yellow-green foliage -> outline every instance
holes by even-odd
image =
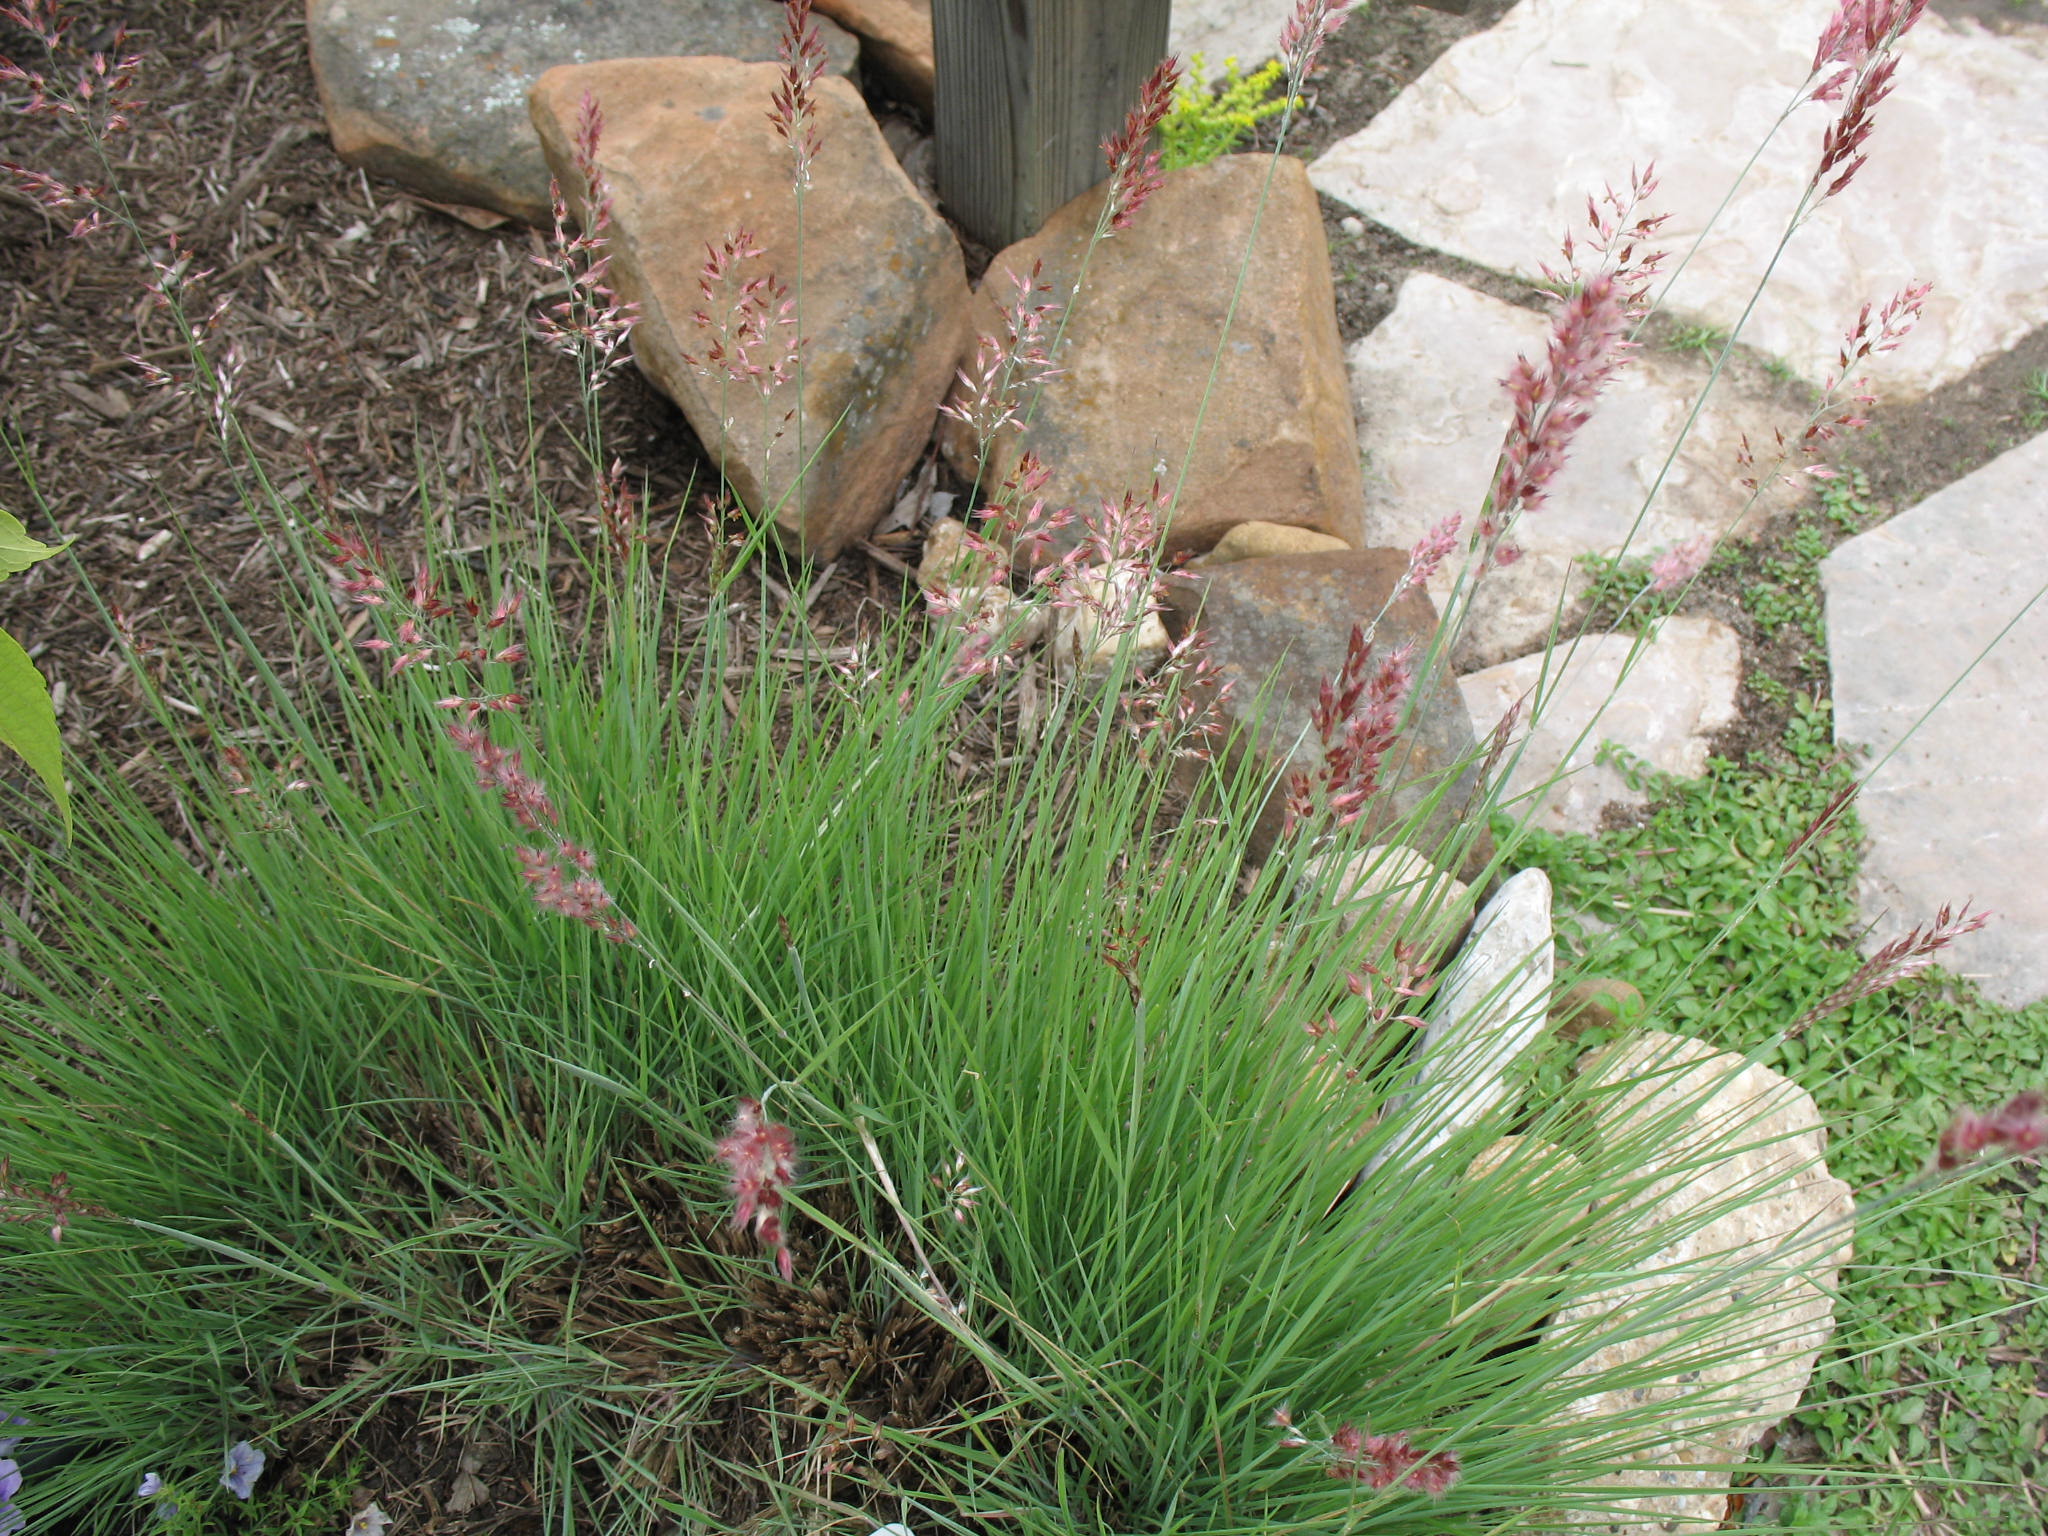
[[[1237,59],[1227,59],[1225,80],[1212,91],[1208,83],[1202,54],[1194,54],[1173,104],[1160,126],[1161,162],[1167,170],[1202,164],[1234,149],[1250,135],[1257,123],[1284,111],[1286,99],[1266,99],[1285,74],[1281,62],[1274,60],[1247,77],[1241,72]]]

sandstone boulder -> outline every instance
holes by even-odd
[[[865,536],[889,510],[899,484],[926,444],[966,333],[968,292],[958,245],[941,219],[917,196],[851,84],[828,76],[816,89],[818,128],[824,146],[803,209],[802,270],[787,151],[768,122],[770,99],[782,74],[776,66],[707,57],[618,60],[549,70],[533,91],[532,112],[551,164],[570,174],[579,101],[589,91],[605,113],[598,162],[614,193],[611,276],[621,295],[642,305],[633,345],[640,368],[681,407],[746,508],[773,517],[785,543],[814,558],[831,559],[848,540]],[[801,305],[794,333],[806,338],[800,375],[768,395],[691,364],[708,358],[714,337],[692,318],[708,307],[698,282],[708,252],[743,227],[763,254],[736,267],[736,280],[772,274]]]
[[[934,41],[929,0],[817,0],[816,10],[859,37],[863,67],[871,67],[885,84],[928,115],[934,110]]]
[[[545,227],[550,221],[549,169],[527,113],[528,91],[551,66],[610,59],[674,54],[716,54],[757,61],[774,60],[781,24],[780,7],[715,0],[640,0],[633,5],[577,4],[561,0],[307,0],[306,21],[314,77],[336,152],[342,159],[438,202],[486,208]],[[834,71],[852,69],[858,51],[852,37],[828,20],[817,23]]]
[[[1230,724],[1248,726],[1261,770],[1276,776],[1293,769],[1313,770],[1321,751],[1308,722],[1321,685],[1341,670],[1352,627],[1372,622],[1407,567],[1406,552],[1380,549],[1272,557],[1231,563],[1166,588],[1168,626],[1177,635],[1197,626],[1207,633],[1211,660],[1230,690],[1223,705]],[[1461,874],[1483,831],[1463,825],[1479,779],[1470,719],[1455,688],[1441,670],[1420,670],[1409,703],[1408,723],[1385,763],[1381,781],[1390,788],[1368,820],[1368,829],[1391,829],[1439,791],[1442,799],[1407,841],[1434,857],[1449,848]],[[1376,655],[1413,642],[1419,670],[1436,632],[1437,614],[1426,595],[1410,589],[1379,618]],[[1254,856],[1264,857],[1282,831],[1284,799],[1276,790],[1259,816],[1252,838]]]
[[[1238,524],[1226,531],[1208,553],[1200,557],[1201,565],[1208,567],[1274,555],[1321,553],[1350,548],[1342,539],[1307,528],[1253,520]]]
[[[984,483],[1000,483],[1028,448],[1052,471],[1045,498],[1084,511],[1158,483],[1171,490],[1180,474],[1269,165],[1264,156],[1238,155],[1172,173],[1129,227],[1100,243],[1087,263],[1085,289],[1071,301],[1057,363],[1066,373],[1045,385],[1028,428],[1006,427],[993,436]],[[1242,295],[1166,541],[1171,553],[1205,550],[1233,526],[1251,519],[1313,529],[1361,546],[1362,484],[1320,211],[1300,162],[1283,156],[1273,177]],[[1105,192],[1100,185],[1063,206],[1040,232],[998,253],[975,304],[974,332],[999,335],[1000,307],[1014,296],[1007,273],[1026,274],[1040,260],[1054,297],[1066,301],[1077,280]],[[949,421],[941,443],[966,478],[975,479],[977,446],[969,429]],[[975,343],[970,339],[960,361],[971,368]]]

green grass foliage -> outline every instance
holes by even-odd
[[[1595,1388],[1638,1385],[1722,1347],[1681,1297],[1598,1315],[1597,1336],[1676,1328],[1654,1362],[1572,1379],[1591,1342],[1545,1334],[1545,1319],[1714,1211],[1647,1225],[1629,1201],[1674,1121],[1599,1133],[1604,1089],[1581,1082],[1459,1134],[1442,1160],[1348,1185],[1396,1127],[1405,1028],[1370,1036],[1342,926],[1365,916],[1298,847],[1240,888],[1245,829],[1266,785],[1211,766],[1196,816],[1170,816],[1165,776],[1131,752],[1105,692],[1076,691],[1048,744],[965,793],[950,760],[964,723],[999,701],[899,635],[854,673],[786,659],[802,637],[721,586],[702,611],[669,612],[644,575],[589,569],[602,600],[574,621],[548,611],[540,544],[488,572],[440,571],[487,610],[509,589],[526,593],[524,666],[389,670],[342,635],[345,618],[302,556],[303,648],[285,675],[251,652],[215,679],[221,724],[252,767],[224,777],[214,743],[166,728],[168,821],[103,772],[68,849],[15,843],[37,920],[7,916],[6,1117],[17,1179],[68,1175],[87,1210],[59,1243],[28,1222],[4,1227],[7,1408],[67,1458],[32,1480],[24,1506],[119,1530],[142,1472],[203,1483],[232,1439],[267,1445],[283,1477],[323,1476],[362,1418],[402,1401],[530,1439],[549,1530],[831,1529],[902,1516],[920,1530],[976,1529],[997,1511],[1018,1531],[1484,1530],[1602,1499],[1594,1474],[1658,1435],[1655,1406],[1574,1434],[1563,1407]],[[498,695],[517,683],[533,702],[496,720],[640,932],[625,946],[534,907],[521,887],[514,827],[445,738],[449,694]],[[926,1328],[963,1385],[907,1416],[860,1369],[830,1391],[729,1344],[733,1316],[794,1305],[810,1286],[871,1327]],[[708,1153],[740,1095],[764,1096],[800,1146],[796,1288],[778,1288],[767,1256],[723,1228],[729,1203]],[[1327,1448],[1287,1446],[1269,1419],[1286,1404],[1313,1443],[1349,1422],[1461,1459],[1464,1474],[1441,1500],[1330,1475]],[[1573,1149],[1577,1166],[1460,1180],[1461,1160],[1510,1126]],[[596,1253],[637,1233],[647,1240],[627,1301],[605,1287]],[[981,1191],[960,1222],[948,1191],[962,1172]]]

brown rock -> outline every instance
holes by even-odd
[[[1277,555],[1322,553],[1351,548],[1344,540],[1306,528],[1251,520],[1228,529],[1207,554],[1199,558],[1204,568],[1243,560]]]
[[[816,10],[860,37],[862,64],[871,66],[901,97],[929,115],[934,111],[935,54],[930,0],[817,0]]]
[[[550,172],[527,112],[528,92],[546,69],[585,60],[673,54],[717,54],[758,61],[774,60],[781,27],[780,7],[715,0],[636,0],[632,5],[596,5],[559,0],[306,0],[306,21],[313,74],[336,153],[346,162],[390,179],[432,201],[488,209],[544,227],[551,221]],[[852,70],[858,49],[852,37],[828,19],[817,24],[834,71]]]
[[[1251,724],[1262,771],[1316,768],[1321,752],[1308,721],[1322,683],[1339,673],[1353,626],[1372,622],[1406,568],[1407,552],[1381,549],[1275,557],[1231,563],[1168,589],[1168,621],[1176,636],[1195,626],[1208,633],[1212,663],[1231,688],[1224,707],[1233,725]],[[1466,818],[1479,778],[1470,718],[1441,666],[1420,674],[1412,694],[1408,727],[1384,764],[1383,781],[1393,787],[1368,816],[1366,832],[1393,827],[1441,788],[1443,798],[1415,832],[1400,839],[1429,857],[1468,868],[1485,830]],[[1379,618],[1378,653],[1412,641],[1420,668],[1436,631],[1437,613],[1426,596],[1410,589]],[[1252,837],[1253,857],[1263,857],[1281,833],[1284,800],[1277,788],[1260,815]]]
[[[1640,1016],[1643,1000],[1640,990],[1628,982],[1609,978],[1589,978],[1576,983],[1557,998],[1551,1007],[1550,1018],[1559,1037],[1567,1041],[1575,1040],[1590,1030],[1612,1031],[1623,1022]]]
[[[727,480],[748,509],[772,512],[783,541],[816,559],[831,559],[848,540],[865,536],[889,510],[897,487],[926,444],[966,333],[968,293],[958,246],[944,222],[916,195],[851,84],[828,76],[816,89],[818,128],[824,146],[803,205],[802,276],[788,153],[767,121],[771,95],[782,75],[776,66],[705,57],[620,60],[548,70],[533,91],[532,113],[551,163],[567,171],[580,97],[589,90],[606,113],[598,160],[614,194],[611,275],[621,295],[642,305],[633,345],[640,368],[679,405],[707,446],[721,443]],[[800,330],[806,338],[800,412],[795,382],[779,387],[764,406],[758,391],[698,372],[684,354],[702,355],[710,340],[691,318],[705,303],[697,284],[706,249],[744,226],[764,255],[741,266],[745,278],[771,272],[801,299]]]
[[[1239,155],[1171,173],[1131,226],[1097,245],[1088,261],[1085,290],[1072,302],[1058,363],[1067,372],[1044,387],[1028,430],[1011,427],[995,434],[984,483],[1001,483],[1028,447],[1049,467],[1048,504],[1089,508],[1178,479],[1270,163],[1265,156]],[[1238,307],[1167,540],[1169,553],[1201,551],[1248,518],[1321,531],[1354,546],[1364,543],[1362,478],[1319,207],[1301,162],[1282,156],[1276,168]],[[1064,299],[1077,281],[1105,192],[1100,185],[1063,206],[1041,231],[996,256],[975,307],[974,331],[999,334],[999,307],[1014,295],[1006,272],[1025,274],[1041,259],[1054,296]],[[977,446],[967,428],[949,422],[941,440],[953,464],[972,480]],[[972,339],[961,360],[972,365]]]

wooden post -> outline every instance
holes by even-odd
[[[997,249],[1035,232],[1057,208],[1107,175],[1099,145],[1120,128],[1145,79],[1166,54],[1171,0],[932,0],[935,64],[935,143],[938,190],[945,209],[977,239]]]

